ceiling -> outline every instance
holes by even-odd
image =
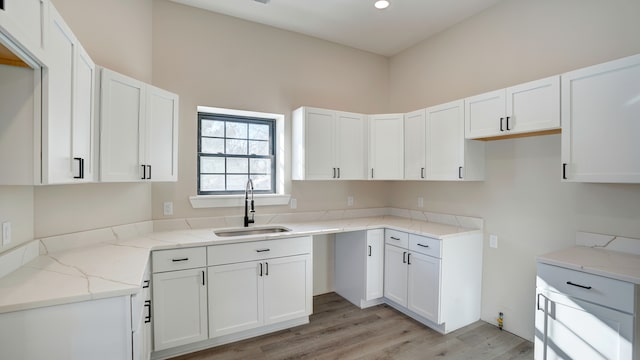
[[[386,10],[379,10],[373,7],[374,0],[272,0],[267,4],[251,0],[170,0],[175,2],[259,23],[323,39],[355,48],[386,56],[392,56],[447,28],[492,6],[502,0],[390,0],[391,4]]]

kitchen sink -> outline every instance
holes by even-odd
[[[289,232],[292,230],[286,227],[278,226],[266,226],[264,227],[256,227],[248,228],[244,227],[240,228],[226,229],[214,230],[215,235],[222,237],[244,236],[253,235],[267,234],[276,233]]]

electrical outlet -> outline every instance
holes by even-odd
[[[8,245],[11,241],[11,223],[7,221],[2,223],[2,246],[4,246]]]
[[[418,197],[417,202],[418,209],[419,208],[423,208],[424,206],[424,198],[422,197]]]
[[[497,248],[498,246],[498,239],[497,235],[490,234],[490,244],[489,244],[491,248]]]
[[[291,198],[290,201],[290,208],[292,209],[296,209],[297,207],[297,199],[293,198]]]
[[[168,216],[173,215],[173,203],[171,202],[164,202],[163,206],[163,210],[164,216]]]
[[[354,197],[352,196],[348,196],[347,201],[347,205],[349,206],[353,206],[354,204]]]

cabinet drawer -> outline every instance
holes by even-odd
[[[546,264],[538,263],[537,286],[539,290],[546,290],[560,293],[587,301],[623,311],[629,313],[634,313],[634,284],[605,277]]]
[[[441,258],[441,240],[412,234],[409,234],[409,250],[413,251],[438,258]]]
[[[403,232],[389,229],[385,229],[385,243],[388,244],[397,246],[405,248],[408,248],[408,233]]]
[[[188,269],[206,266],[206,251],[205,247],[196,247],[192,248],[186,248],[166,250],[154,251],[152,254],[152,267],[153,273],[178,270]]]
[[[291,238],[250,242],[233,244],[216,245],[207,247],[208,259],[208,265],[216,265],[227,264],[258,260],[311,253],[312,247],[311,237],[301,237],[297,238]]]

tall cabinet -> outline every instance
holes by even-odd
[[[636,55],[570,72],[562,75],[562,116],[563,120],[562,141],[562,176],[564,180],[571,181],[625,183],[640,183],[640,148],[637,143],[640,129],[640,55]]]
[[[102,181],[124,182],[139,181],[177,181],[178,96],[176,95],[107,69],[102,68],[101,73],[101,86],[100,177]]]

